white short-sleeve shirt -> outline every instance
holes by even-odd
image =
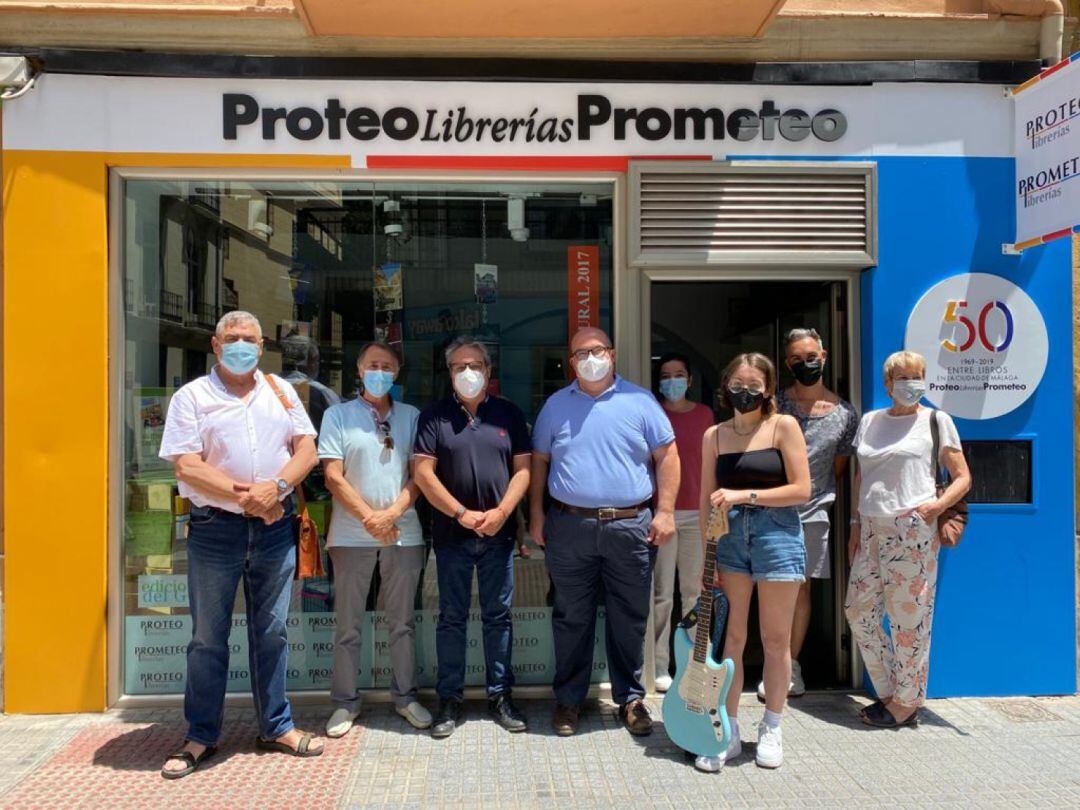
[[[282,379],[275,378],[278,386],[293,407],[286,409],[260,371],[256,372],[256,385],[246,401],[230,393],[214,368],[210,373],[181,387],[170,400],[159,456],[172,462],[186,454],[198,454],[208,464],[241,484],[275,480],[291,456],[291,442],[293,438],[306,435],[315,436],[316,432],[293,387]],[[220,501],[179,481],[179,493],[197,506],[211,506],[237,513],[243,512],[236,502]]]
[[[416,436],[419,411],[411,405],[394,402],[387,416],[394,447],[390,450],[379,436],[374,409],[363,400],[356,399],[327,408],[323,417],[319,442],[319,458],[324,459],[341,459],[346,481],[372,509],[379,510],[389,507],[397,500],[410,477],[409,465]],[[378,547],[382,545],[366,529],[361,521],[342,506],[335,504],[327,538],[327,547]],[[397,523],[400,535],[395,544],[401,546],[423,545],[421,526],[415,508],[410,506]]]
[[[945,412],[921,406],[915,413],[901,416],[890,415],[885,409],[872,411],[862,417],[854,440],[860,471],[859,513],[871,517],[890,517],[907,512],[936,498],[935,484],[931,462],[932,440],[929,419],[936,414],[938,420],[940,452],[946,448],[961,449],[961,442],[952,418]]]

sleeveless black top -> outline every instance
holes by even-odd
[[[719,454],[716,459],[716,478],[718,487],[734,489],[769,489],[787,484],[786,470],[781,452],[776,447],[763,449]]]
[[[771,447],[754,450],[718,454],[716,458],[716,479],[719,487],[734,489],[769,489],[787,484],[786,471],[782,454],[775,446],[776,423],[774,421]],[[716,433],[717,449],[719,449],[719,433]]]

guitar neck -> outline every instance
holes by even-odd
[[[699,605],[693,657],[695,661],[702,664],[706,662],[710,647],[712,620],[713,601],[711,587],[714,580],[715,570],[715,558],[717,543],[716,538],[710,536],[706,543],[703,573],[703,582],[705,583]]]

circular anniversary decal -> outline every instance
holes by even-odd
[[[1043,317],[1029,295],[1007,279],[986,272],[955,275],[936,284],[917,303],[908,320],[904,347],[926,357],[926,399],[954,416],[969,419],[991,419],[1014,411],[1034,393],[1045,371],[1048,354],[1048,335]]]

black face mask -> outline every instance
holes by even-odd
[[[751,412],[761,407],[764,399],[764,393],[745,390],[733,391],[728,389],[727,397],[734,409],[743,414]]]
[[[805,362],[798,361],[791,364],[790,369],[793,375],[798,382],[805,386],[809,386],[813,385],[819,381],[823,374],[823,362],[819,360]]]

